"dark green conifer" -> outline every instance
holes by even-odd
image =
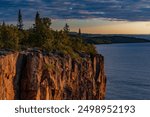
[[[64,29],[64,32],[69,33],[70,31],[69,25],[66,23],[63,29]]]
[[[79,27],[79,30],[78,35],[81,36],[81,29]]]
[[[17,26],[19,30],[23,30],[23,22],[21,10],[19,8],[18,17],[18,21]]]
[[[39,12],[37,11],[35,18],[35,28],[37,28],[40,24],[41,20]]]
[[[6,26],[5,21],[3,21],[2,25],[4,28],[5,24]]]

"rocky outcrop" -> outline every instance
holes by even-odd
[[[71,57],[58,54],[54,53],[48,53],[38,50],[29,49],[31,50],[19,52],[5,52],[1,51],[0,56],[0,99],[3,100],[5,99],[10,100],[18,99],[27,100],[25,99],[34,100],[49,100],[74,99],[72,100],[79,99],[84,100],[88,99],[92,100],[93,99],[104,99],[106,90],[106,78],[104,72],[104,61],[102,55],[96,55],[92,56],[83,54],[80,59],[72,59]]]

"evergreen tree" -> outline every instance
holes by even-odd
[[[2,25],[4,28],[5,24],[5,21],[3,21]]]
[[[23,23],[21,10],[19,8],[18,17],[18,22],[17,26],[19,30],[23,30]]]
[[[69,25],[66,23],[64,28],[63,28],[65,33],[69,33],[70,31]]]
[[[35,28],[37,28],[40,24],[41,20],[39,12],[37,11],[35,18]]]
[[[81,29],[79,27],[79,30],[78,35],[81,36]]]
[[[50,29],[51,21],[51,19],[46,17],[44,18],[42,18],[41,21],[42,24],[45,28]]]
[[[35,18],[35,22],[33,32],[32,29],[29,35],[30,39],[29,42],[34,46],[39,47],[43,47],[44,45],[44,48],[48,48],[45,46],[50,45],[51,39],[53,38],[50,28],[51,23],[51,19],[46,17],[45,18],[41,18],[39,12],[37,12]]]

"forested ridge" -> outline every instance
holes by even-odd
[[[72,37],[73,36],[69,36],[70,29],[68,24],[66,22],[66,25],[61,29],[63,30],[53,30],[51,27],[52,22],[50,18],[46,17],[41,17],[38,11],[37,14],[36,12],[34,24],[28,29],[24,29],[24,25],[25,25],[23,22],[22,14],[21,10],[19,10],[18,15],[18,21],[17,25],[11,24],[12,25],[7,24],[3,21],[2,25],[1,23],[0,26],[0,48],[2,49],[6,49],[17,50],[17,51],[29,48],[34,48],[34,47],[45,50],[49,52],[59,52],[64,54],[68,54],[72,56],[73,57],[78,57],[78,54],[81,53],[93,54],[97,53],[95,48],[94,45],[85,43],[81,37],[81,31],[79,28],[79,33],[76,35]]]

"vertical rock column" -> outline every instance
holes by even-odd
[[[6,55],[1,55],[0,58],[0,99],[3,100],[10,100],[15,99],[15,91],[14,82],[16,75],[16,65],[18,57],[18,53],[9,53]]]

